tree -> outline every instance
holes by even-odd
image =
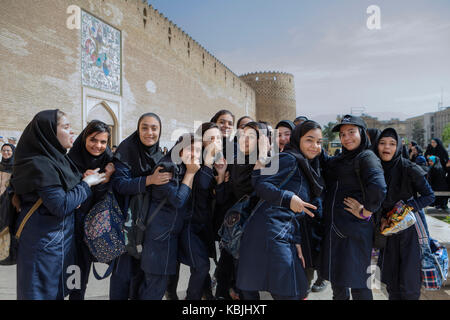
[[[445,147],[446,149],[450,143],[450,123],[448,123],[444,128],[442,134],[442,140]]]
[[[334,122],[329,122],[328,124],[324,126],[322,132],[324,139],[325,144],[325,148],[328,152],[328,142],[333,142],[336,137],[337,133],[332,131],[333,127],[337,124]]]
[[[415,121],[413,125],[412,135],[412,139],[417,142],[417,143],[419,146],[423,146],[425,145],[424,136],[425,131],[419,121]]]

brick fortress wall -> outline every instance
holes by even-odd
[[[152,7],[139,0],[82,0],[51,0],[29,1],[1,0],[0,8],[0,135],[18,135],[37,112],[44,109],[59,108],[68,113],[75,131],[79,133],[86,124],[82,120],[88,115],[83,115],[83,88],[81,84],[81,30],[71,30],[66,27],[66,22],[70,14],[66,12],[69,5],[77,5],[83,10],[121,31],[122,49],[122,94],[116,98],[120,101],[121,120],[119,124],[122,140],[135,130],[138,117],[145,112],[154,112],[160,115],[163,125],[162,144],[167,145],[174,130],[181,127],[193,131],[194,121],[208,121],[216,111],[223,108],[231,110],[237,118],[245,114],[256,116],[254,90],[192,38]]]

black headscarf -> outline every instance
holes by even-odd
[[[343,146],[342,147],[342,152],[336,157],[338,161],[348,160],[352,160],[353,159],[360,153],[365,150],[370,148],[370,142],[366,132],[366,129],[362,127],[355,125],[353,126],[356,126],[359,130],[359,131],[361,139],[360,145],[355,149],[350,151],[348,150]]]
[[[0,165],[0,171],[6,172],[8,173],[12,173],[14,160],[15,150],[15,146],[11,144],[7,143],[6,143],[2,145],[1,149],[3,149],[4,146],[10,146],[12,150],[12,155],[10,158],[6,159],[2,158]]]
[[[93,169],[100,168],[100,172],[103,172],[107,164],[112,161],[113,154],[109,146],[107,146],[105,151],[99,156],[94,156],[89,153],[86,148],[86,135],[85,137],[86,127],[80,134],[75,141],[73,145],[68,154],[69,158],[74,162],[80,172],[82,173],[89,169]]]
[[[371,148],[374,152],[375,145],[382,131],[376,128],[369,128],[368,130],[367,128],[368,137],[369,135],[371,146]]]
[[[428,146],[425,154],[426,156],[430,155],[434,155],[438,157],[439,157],[442,167],[445,168],[448,161],[449,160],[448,153],[445,148],[441,140],[437,138],[433,138],[432,140],[433,140],[437,143],[437,147],[432,147],[430,143]]]
[[[402,181],[402,169],[403,165],[402,154],[402,146],[401,141],[395,129],[391,128],[387,128],[382,131],[378,139],[375,144],[374,152],[380,159],[383,167],[385,180],[388,187],[385,203],[389,203],[389,207],[390,206],[397,201],[395,201],[398,197],[398,190],[396,186],[400,185]],[[391,137],[397,141],[397,147],[393,157],[390,161],[383,161],[380,156],[378,151],[378,147],[380,140],[385,137]]]
[[[250,154],[245,156],[237,145],[236,155],[233,162],[230,167],[230,178],[232,182],[232,186],[233,192],[236,198],[239,199],[244,195],[248,195],[252,193],[254,189],[251,183],[251,177],[253,169],[254,169],[255,163],[250,163],[251,157],[253,161],[253,157]],[[266,130],[266,135],[268,132],[268,128],[266,124],[252,121],[246,124],[244,128],[250,127],[256,131],[257,138],[257,142],[256,151],[257,153],[256,160],[259,156],[259,140],[260,134],[259,130]],[[243,164],[241,159],[245,160]]]
[[[17,194],[23,194],[33,192],[48,186],[60,186],[66,191],[71,189],[80,182],[81,176],[76,167],[67,155],[67,151],[59,142],[57,136],[57,115],[58,109],[54,110],[47,110],[39,112],[27,126],[24,131],[18,143],[15,153],[14,165],[11,184]]]
[[[136,177],[149,175],[156,164],[159,162],[163,155],[160,151],[159,146],[160,138],[162,130],[161,120],[155,113],[146,113],[139,118],[137,130],[123,141],[118,147],[114,155],[114,158],[121,162],[130,169],[132,177]],[[157,119],[160,125],[160,134],[156,143],[149,147],[145,146],[141,141],[139,135],[139,124],[142,119],[149,116]]]
[[[277,124],[275,128],[278,129],[280,126],[285,127],[291,130],[292,132],[295,128],[295,124],[290,120],[283,120],[281,121]]]
[[[378,146],[381,139],[385,137],[391,137],[397,141],[397,147],[395,153],[393,157],[390,161],[385,161],[381,160],[384,171],[386,182],[393,175],[392,169],[398,166],[399,162],[401,162],[402,152],[402,145],[400,140],[398,134],[395,129],[391,128],[386,128],[388,129],[383,130],[375,144],[376,147],[374,151],[377,156],[381,159],[378,150]]]
[[[297,162],[303,173],[306,177],[308,179],[311,191],[314,197],[319,197],[325,185],[322,175],[321,177],[319,157],[315,157],[314,159],[310,160],[306,159],[302,152],[300,148],[300,143],[301,135],[303,127],[309,123],[315,122],[311,120],[308,120],[296,126],[290,137],[290,141],[285,147],[284,151],[292,155],[296,158]]]

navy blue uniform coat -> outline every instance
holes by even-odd
[[[321,275],[336,286],[354,288],[367,288],[367,280],[370,274],[367,270],[371,263],[371,256],[373,240],[373,224],[371,220],[367,221],[358,218],[344,209],[344,197],[351,197],[363,204],[365,209],[374,213],[379,209],[386,195],[386,184],[380,160],[372,151],[366,150],[360,160],[360,173],[365,192],[365,203],[360,183],[356,174],[354,162],[356,158],[340,161],[335,157],[328,157],[325,153],[324,172],[326,187],[324,209],[323,213],[324,217],[325,236],[322,251]]]
[[[86,182],[81,182],[66,193],[62,187],[46,187],[36,193],[29,193],[20,195],[22,207],[17,224],[19,225],[28,211],[40,197],[43,202],[26,223],[19,240],[17,263],[17,298],[29,300],[48,300],[63,299],[69,292],[66,286],[67,279],[72,273],[67,268],[75,263],[74,222],[74,210],[91,195],[91,190]]]
[[[241,241],[237,279],[237,287],[242,290],[251,291],[267,291],[273,294],[292,297],[297,296],[304,297],[308,288],[308,283],[304,269],[296,251],[295,244],[301,244],[299,224],[305,213],[294,213],[290,208],[291,198],[296,195],[306,202],[311,201],[308,181],[299,168],[295,157],[287,153],[280,153],[279,158],[279,172],[270,176],[262,176],[259,170],[253,170],[252,181],[257,195],[265,201],[254,214],[245,229]],[[295,173],[282,189],[277,188],[294,169]]]

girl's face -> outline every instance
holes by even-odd
[[[8,145],[6,145],[1,148],[1,154],[3,159],[8,159],[12,157],[12,148]]]
[[[383,138],[379,140],[378,149],[378,153],[382,161],[387,162],[391,160],[394,156],[397,149],[397,142],[394,138],[390,137],[383,137]]]
[[[239,126],[237,129],[238,132],[240,136],[241,135],[243,134],[243,129],[246,124],[253,121],[251,118],[245,118],[240,121]]]
[[[289,143],[291,134],[291,130],[288,128],[281,126],[277,129],[278,131],[278,136],[276,137],[280,152],[283,151],[284,147]]]
[[[207,130],[206,130],[203,136],[203,147],[206,149],[208,146],[213,145],[216,151],[217,152],[222,150],[222,136],[221,131],[217,128],[212,128]]]
[[[432,159],[428,159],[428,164],[431,168],[434,164],[434,163]]]
[[[152,146],[157,143],[160,135],[160,126],[159,122],[156,118],[149,116],[143,118],[139,124],[139,134],[140,140],[144,145],[148,147]]]
[[[354,150],[358,148],[361,142],[361,138],[359,130],[357,126],[353,125],[344,125],[340,127],[340,131],[339,136],[343,147],[350,151]]]
[[[107,132],[93,132],[93,133],[86,137],[86,144],[85,146],[87,151],[93,156],[99,156],[105,152],[107,145],[109,136]]]
[[[300,149],[303,154],[308,160],[312,160],[313,159],[321,153],[322,143],[323,141],[322,132],[320,129],[316,128],[309,131],[303,136],[300,139],[300,146],[299,144]]]
[[[57,127],[57,138],[59,142],[63,148],[67,149],[72,148],[74,140],[74,136],[73,138],[74,133],[69,122],[66,117],[67,116],[63,116],[59,119]]]
[[[231,135],[233,127],[233,117],[229,114],[222,114],[218,119],[216,123],[218,125],[223,136],[227,138]]]
[[[200,161],[202,150],[202,142],[200,141],[193,141],[195,142],[183,148],[181,152],[181,159],[184,164],[189,164],[200,163]]]
[[[256,132],[253,128],[249,127],[246,127],[243,134],[239,137],[239,147],[240,151],[246,155],[248,155],[252,153],[256,149],[258,141]]]
[[[437,147],[437,142],[435,140],[431,140],[431,145],[433,148]]]

